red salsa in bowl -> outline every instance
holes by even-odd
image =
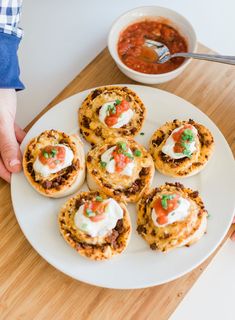
[[[187,43],[183,36],[179,34],[179,32],[171,26],[166,23],[154,20],[145,20],[143,21],[137,22],[127,27],[121,34],[118,41],[118,54],[121,60],[125,65],[134,70],[142,73],[151,74],[157,74],[166,73],[176,69],[183,63],[185,59],[180,57],[174,58],[162,64],[158,64],[154,62],[157,57],[153,50],[144,46],[145,38],[164,43],[169,49],[170,53],[187,52]]]

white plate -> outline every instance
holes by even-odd
[[[147,118],[143,127],[144,136],[138,136],[136,140],[147,146],[150,137],[156,128],[167,121],[175,119],[192,119],[207,126],[213,134],[215,139],[215,152],[207,167],[199,174],[193,177],[179,180],[187,186],[199,191],[203,199],[210,215],[207,234],[196,244],[188,248],[180,248],[168,253],[161,253],[150,250],[147,244],[136,232],[136,217],[134,205],[128,205],[132,220],[133,230],[128,248],[124,253],[108,261],[95,262],[82,257],[64,241],[59,232],[57,224],[57,215],[61,206],[67,199],[48,199],[37,193],[29,184],[22,173],[13,175],[11,187],[13,205],[17,219],[24,234],[36,251],[53,266],[71,277],[91,284],[104,287],[125,289],[142,288],[161,284],[177,278],[190,271],[204,261],[216,248],[224,237],[232,221],[234,208],[234,165],[232,153],[226,141],[220,131],[208,117],[195,107],[186,101],[174,95],[164,91],[144,86],[127,85],[136,91],[147,107]],[[58,129],[70,134],[78,131],[77,116],[77,110],[83,100],[91,90],[88,90],[77,94],[63,101],[49,111],[35,123],[26,136],[22,144],[23,150],[29,140],[47,129]],[[156,172],[153,187],[158,186],[166,182],[177,181]],[[82,189],[88,190],[85,184]],[[89,146],[86,142],[86,151]]]

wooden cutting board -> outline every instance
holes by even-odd
[[[72,279],[53,268],[36,253],[25,238],[17,223],[12,206],[9,185],[0,179],[0,233],[1,237],[0,246],[0,319],[51,319],[88,320],[144,319],[163,320],[168,319],[177,306],[212,259],[216,253],[200,266],[187,275],[167,284],[146,289],[130,290],[118,290],[104,289],[88,285]],[[194,60],[181,76],[171,82],[155,86],[161,89],[171,92],[191,102],[208,115],[220,129],[235,153],[235,67],[226,65],[199,61]],[[97,86],[122,83],[134,83],[120,72],[106,49],[105,49],[62,91],[26,129],[28,130],[33,123],[45,112],[60,101],[82,90]],[[211,52],[206,48],[200,45],[198,52]],[[232,232],[232,226],[227,237]]]

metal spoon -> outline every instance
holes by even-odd
[[[156,63],[162,64],[171,59],[177,57],[192,58],[196,59],[205,60],[223,63],[228,64],[235,65],[235,56],[216,55],[202,54],[193,53],[187,52],[170,54],[168,47],[164,44],[160,42],[155,41],[148,39],[146,39],[144,45],[149,48],[153,49],[157,56],[156,59]]]

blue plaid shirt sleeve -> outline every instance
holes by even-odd
[[[22,4],[22,0],[0,0],[0,32],[1,32],[14,35],[20,38],[22,37],[22,29],[18,27],[18,26],[20,19]]]
[[[25,89],[22,83],[19,78],[20,74],[17,52],[18,48],[22,35],[22,29],[18,26],[20,18],[22,4],[22,0],[0,0],[0,88],[13,88],[17,90]]]

